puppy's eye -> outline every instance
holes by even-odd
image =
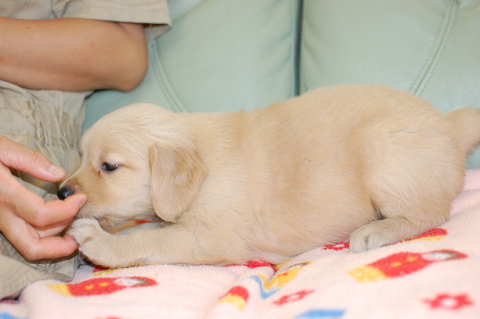
[[[117,168],[121,165],[112,163],[104,162],[101,167],[102,170],[107,171],[113,171],[117,169]]]

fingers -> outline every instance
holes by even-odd
[[[33,261],[45,259],[52,259],[59,258],[71,255],[78,249],[78,245],[74,238],[70,235],[66,235],[63,237],[53,236],[49,237],[41,238],[37,240],[33,240],[28,243],[28,247],[23,251],[18,250],[26,260]]]
[[[36,230],[41,238],[49,237],[50,236],[54,236],[60,233],[61,232],[71,224],[74,220],[74,218],[70,218],[61,222],[49,225],[45,227],[35,227]]]
[[[50,227],[53,225],[61,225],[74,218],[81,208],[85,204],[87,199],[84,194],[77,194],[70,196],[63,201],[56,199],[46,202],[39,203],[37,206],[31,206],[24,202],[20,204],[16,211],[19,215],[21,217],[36,228],[42,229],[44,227]]]
[[[12,140],[3,136],[0,136],[0,161],[3,165],[29,174],[39,179],[50,182],[56,182],[62,180],[65,176],[65,172],[62,168],[52,164],[44,155]]]
[[[86,203],[86,197],[83,193],[68,197],[65,201],[56,200],[45,202],[43,198],[26,189],[16,178],[12,176],[10,170],[5,166],[0,164],[0,205],[5,207],[35,227],[44,227],[71,219],[80,209]],[[0,161],[15,168],[21,169],[29,160],[32,167],[40,167],[44,170],[49,170],[44,167],[51,167],[51,163],[41,154],[3,137],[0,136]],[[18,154],[31,154],[27,156],[17,156],[21,160],[18,164],[14,160]],[[21,152],[11,152],[20,148]],[[24,167],[26,172],[31,170]],[[6,150],[6,154],[2,152]],[[23,158],[23,165],[21,162]]]
[[[83,194],[72,195],[64,201],[56,200],[44,202],[42,198],[34,194],[30,193],[26,197],[32,196],[35,200],[29,202],[23,197],[19,205],[13,205],[18,210],[11,210],[9,206],[4,205],[0,206],[0,230],[25,259],[30,260],[34,260],[63,257],[72,254],[79,246],[71,236],[58,237],[54,236],[66,228],[73,220],[73,218],[86,201],[86,196]],[[27,205],[33,203],[33,206]]]
[[[85,203],[87,199],[85,195],[80,193],[70,196],[63,201],[57,199],[45,202],[42,197],[29,191],[25,187],[9,174],[0,169],[0,204],[6,207],[10,210],[33,226],[40,228],[69,220],[74,217]]]
[[[31,261],[43,259],[52,259],[67,256],[75,252],[78,247],[78,245],[74,239],[69,235],[62,237],[55,237],[57,236],[41,238],[36,230],[30,225],[23,220],[12,213],[3,211],[2,218],[0,218],[0,229],[4,235],[24,258]]]
[[[68,197],[65,201],[56,200],[45,202],[43,198],[26,189],[12,174],[11,169],[21,171],[48,182],[56,182],[62,180],[65,176],[65,171],[61,168],[54,165],[42,154],[0,135],[0,230],[25,259],[30,260],[49,259],[67,256],[73,253],[79,247],[74,238],[68,235],[61,237],[55,236],[69,225],[77,213],[86,202],[86,195],[78,194]]]

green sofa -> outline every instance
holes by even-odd
[[[173,0],[169,2],[173,25],[168,33],[149,43],[150,66],[144,81],[132,92],[103,91],[94,93],[88,101],[84,130],[103,115],[122,106],[137,102],[154,103],[176,112],[215,112],[264,107],[275,101],[289,98],[316,87],[346,84],[380,84],[408,91],[426,98],[444,112],[466,105],[480,106],[480,0],[236,0]],[[467,168],[480,168],[480,146],[468,160]]]

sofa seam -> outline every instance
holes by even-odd
[[[152,45],[156,52],[150,56],[158,57],[155,59],[151,59],[150,62],[152,65],[153,73],[157,81],[159,86],[165,94],[166,98],[171,105],[174,112],[185,112],[187,111],[183,104],[176,93],[174,89],[170,84],[170,82],[161,62],[161,56],[160,51],[158,48],[157,41],[153,41],[151,45]]]
[[[295,25],[295,29],[294,36],[295,36],[294,43],[294,60],[293,64],[294,74],[294,93],[293,91],[294,96],[300,95],[301,91],[301,86],[302,82],[301,77],[301,58],[302,48],[303,34],[304,14],[304,10],[305,0],[298,0],[296,4],[296,10],[294,20]]]
[[[419,73],[411,87],[410,92],[416,95],[420,95],[423,91],[429,81],[437,66],[441,56],[444,51],[446,45],[452,31],[456,15],[458,11],[458,0],[447,0],[449,4],[449,7],[447,11],[446,17],[444,20],[443,25],[436,42],[431,50],[431,51]]]

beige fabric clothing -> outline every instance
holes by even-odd
[[[79,264],[79,257],[75,255],[55,260],[46,260],[33,262],[29,262],[22,258],[11,244],[6,239],[0,232],[0,287],[1,298],[12,298],[17,296],[25,286],[35,281],[45,279],[56,279],[64,281],[68,281],[72,279]]]
[[[0,134],[41,152],[55,164],[63,167],[69,175],[74,172],[79,163],[78,145],[84,116],[85,99],[91,92],[66,92],[42,90],[28,90],[0,80]],[[0,16],[5,17],[25,19],[84,18],[100,20],[149,24],[145,29],[149,41],[169,29],[170,21],[166,0],[43,0],[0,1]],[[0,232],[0,299],[16,296],[27,285],[35,280],[54,278],[65,281],[72,278],[79,263],[77,255],[55,260],[48,260],[32,263],[25,261]],[[36,180],[22,173],[22,183],[30,190],[48,200],[54,199],[57,185]]]

